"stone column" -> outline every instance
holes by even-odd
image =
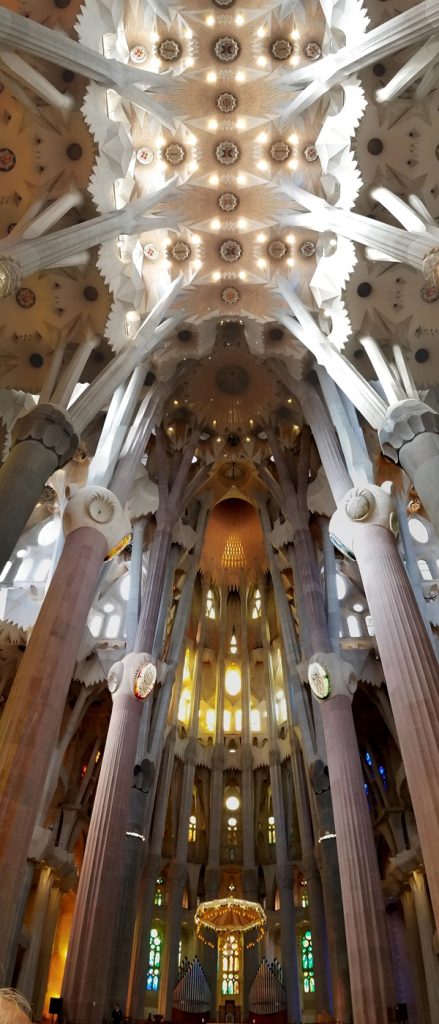
[[[207,626],[206,601],[209,585],[206,576],[203,580],[203,588],[201,604],[201,617],[198,630],[196,653],[193,677],[193,687],[189,739],[186,747],[175,856],[170,866],[164,954],[159,996],[159,1010],[168,1022],[171,1018],[173,989],[176,983],[182,911],[182,896],[187,874],[187,855],[189,820],[191,809],[195,774],[198,728],[198,716],[202,683],[204,646]]]
[[[68,462],[75,453],[79,440],[72,425],[62,409],[49,405],[38,405],[31,412],[17,420],[13,432],[13,446],[0,471],[0,503],[2,522],[0,534],[0,569],[4,566],[19,539],[49,476]]]
[[[244,899],[257,902],[258,892],[258,883],[255,859],[255,832],[253,778],[253,760],[251,742],[251,725],[250,720],[251,698],[250,673],[248,641],[248,591],[246,575],[243,571],[240,581],[240,636],[241,658],[242,700],[241,769],[242,833],[243,866],[242,873]],[[247,949],[244,943],[244,963],[243,976],[244,980],[243,1003],[244,1018],[248,1013],[248,1002],[249,992],[258,968],[259,952],[257,944]]]
[[[42,939],[37,975],[36,984],[33,995],[33,1003],[35,1007],[35,1015],[38,1020],[42,1018],[44,1003],[47,987],[51,960],[60,907],[60,891],[59,884],[52,884],[50,895],[48,909]]]
[[[161,853],[170,791],[174,768],[174,751],[177,727],[173,726],[168,736],[161,763],[157,795],[152,823],[150,848],[142,886],[142,904],[139,911],[139,931],[135,958],[133,967],[131,991],[129,1001],[129,1014],[136,1019],[144,1015],[144,1002],[146,966],[148,962],[150,935],[154,906],[156,883],[162,862]]]
[[[122,853],[127,817],[127,801],[133,772],[142,704],[152,690],[157,674],[148,655],[136,653],[128,655],[110,670],[108,684],[113,700],[113,706],[80,878],[72,930],[63,982],[63,995],[68,1016],[79,1024],[100,1024],[105,1013],[114,928],[116,921],[122,877]]]
[[[24,955],[18,979],[17,987],[27,1000],[32,1001],[39,955],[53,881],[53,873],[51,868],[44,866],[40,869],[32,911],[30,926],[30,941]]]
[[[178,955],[181,928],[182,910],[182,898],[187,876],[187,855],[189,820],[192,802],[196,759],[196,739],[191,737],[187,746],[183,771],[183,780],[175,857],[170,866],[169,873],[168,902],[164,951],[159,997],[159,1011],[167,1021],[171,1021],[173,990],[177,981]]]
[[[121,547],[129,535],[129,522],[112,493],[102,488],[82,488],[67,504],[63,519],[66,542],[13,685],[0,724],[0,858],[2,865],[0,904],[0,969],[5,965],[8,947],[12,939],[15,912],[26,869],[26,861],[53,748],[56,744],[77,654],[102,563],[106,555]]]
[[[409,882],[413,897],[421,944],[426,982],[431,1021],[439,1020],[439,963],[437,955],[433,948],[433,925],[430,905],[424,875],[421,870],[415,870],[410,875]]]
[[[378,434],[383,454],[394,462],[400,464],[414,485],[416,491],[439,538],[439,414],[419,399],[408,399],[389,408]]]
[[[319,838],[319,843],[337,843],[350,974],[353,1011],[355,1024],[387,1024],[389,1007],[394,1003],[383,899],[372,832],[351,706],[352,696],[356,683],[350,665],[335,654],[316,653],[311,660],[309,670],[310,684],[322,704],[322,716],[327,748],[336,835],[324,833]]]
[[[276,874],[280,903],[280,932],[284,983],[286,988],[288,1021],[299,1024],[301,1017],[301,1003],[297,957],[296,932],[296,920],[293,890],[293,867],[290,860],[286,830],[280,758],[277,740],[277,729],[268,621],[267,617],[265,587],[261,581],[260,590],[262,599],[261,620],[261,635],[264,657],[264,670],[266,681],[267,720],[269,744],[269,768],[276,836],[275,852],[276,856]]]
[[[285,652],[287,701],[292,728],[297,721],[300,729],[302,754],[309,778],[310,805],[315,808],[316,826],[318,836],[328,832],[334,832],[332,804],[328,776],[322,762],[318,760],[313,729],[308,716],[304,690],[295,666],[298,658],[291,614],[271,544],[268,539],[270,525],[266,507],[261,507],[261,513],[278,616]],[[318,861],[321,873],[331,969],[333,998],[335,1014],[340,1020],[348,1021],[351,1017],[350,983],[338,860],[336,844],[326,842],[318,847]],[[303,853],[308,850],[309,837],[302,835],[303,823],[307,820],[305,811],[298,817],[302,823],[301,836]],[[296,798],[300,807],[302,787],[296,789]],[[302,793],[302,803],[307,795]],[[316,987],[320,984],[316,975]]]
[[[437,662],[408,578],[399,555],[393,531],[397,526],[392,498],[385,489],[371,485],[367,488],[352,490],[346,495],[343,504],[332,517],[330,528],[333,541],[336,545],[354,553],[359,567],[373,623],[399,740],[422,849],[436,922],[439,925],[439,791],[436,781],[439,773],[439,695],[437,685]]]
[[[434,1024],[430,1017],[427,988],[423,960],[423,956],[416,916],[413,893],[408,886],[403,892],[401,899],[408,950],[414,979],[416,998],[416,1014],[414,1018],[415,1024]]]

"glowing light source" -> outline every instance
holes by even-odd
[[[211,174],[209,178],[209,183],[215,186],[217,186],[219,182],[219,178],[217,174]]]
[[[221,226],[220,220],[218,218],[214,218],[211,222],[210,227],[211,225],[212,230],[219,230]]]
[[[245,73],[242,71],[238,71],[236,75],[236,81],[239,82],[245,82],[245,77],[246,79]]]
[[[225,691],[231,696],[237,696],[241,689],[241,672],[239,666],[236,664],[232,664],[227,667],[225,675]]]
[[[225,803],[226,809],[230,811],[237,811],[240,805],[240,800],[238,796],[234,795],[230,795],[226,798]]]
[[[216,82],[217,78],[217,76],[215,72],[211,71],[209,71],[206,78],[207,82],[212,83]]]
[[[263,233],[259,233],[257,236],[257,242],[261,243],[262,244],[266,242],[267,240],[267,236]]]

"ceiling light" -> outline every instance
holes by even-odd
[[[215,23],[215,19],[213,15],[208,15],[206,19],[206,24],[209,26],[213,26]]]
[[[210,119],[208,123],[208,128],[212,130],[217,130],[218,126],[218,123],[216,119]]]
[[[195,234],[192,235],[192,240],[193,244],[197,245],[200,244],[201,240],[199,235]]]
[[[160,37],[159,36],[156,31],[151,34],[151,41],[154,42],[158,42]]]
[[[257,265],[260,269],[264,269],[266,266],[266,260],[261,258],[262,259],[258,259],[257,264]]]
[[[295,242],[295,237],[293,234],[289,234],[286,236],[286,240],[289,245],[293,245]]]
[[[267,241],[267,236],[263,233],[259,233],[257,236],[257,241],[262,244],[263,243]]]
[[[267,169],[268,165],[266,160],[259,160],[257,164],[258,169],[262,170],[262,171]]]
[[[298,64],[299,59],[298,56],[294,55],[290,57],[290,64],[294,66]]]
[[[246,128],[246,122],[245,118],[238,118],[236,123],[237,127],[238,130],[242,130]]]
[[[238,221],[238,228],[243,230],[246,229],[247,225],[247,221],[246,219],[241,217]]]
[[[237,811],[240,805],[240,801],[238,797],[234,795],[230,795],[232,796],[227,797],[225,803],[226,808],[231,811]]]
[[[291,39],[296,40],[297,40],[300,38],[300,34],[298,30],[296,29],[294,29],[291,33]]]
[[[297,168],[298,164],[298,162],[296,158],[293,158],[289,160],[288,165],[290,168],[290,169],[294,170]]]
[[[247,177],[246,175],[241,173],[242,174],[238,174],[237,179],[238,184],[243,185],[245,185],[247,181]]]
[[[298,143],[298,138],[297,134],[293,133],[292,133],[289,138],[289,141],[291,145],[297,145]]]
[[[193,35],[193,33],[191,29],[190,28],[186,28],[184,34],[186,38],[191,39]]]
[[[186,66],[188,67],[192,67],[194,64],[194,60],[192,57],[188,57],[186,61]]]
[[[356,603],[353,606],[353,610],[358,613],[360,613],[364,611],[364,607],[362,604]]]
[[[221,279],[221,273],[217,271],[215,271],[212,275],[212,279],[215,283],[216,282]]]
[[[287,265],[291,267],[294,266],[294,259],[290,257],[288,257],[286,263],[287,261]]]
[[[207,82],[211,83],[216,82],[217,78],[217,76],[215,72],[211,71],[209,71],[206,78]]]
[[[261,55],[257,58],[257,62],[258,66],[264,67],[267,63],[267,59],[266,56],[262,55]]]
[[[257,139],[257,141],[261,143],[266,143],[268,138],[268,135],[266,131],[262,131],[258,134]]]
[[[198,163],[195,161],[191,161],[188,165],[188,167],[189,171],[193,173],[197,171],[198,167]]]
[[[235,23],[240,26],[244,24],[244,19],[243,15],[239,14],[238,14],[235,19]]]
[[[245,82],[245,73],[242,71],[238,71],[236,75],[236,81],[239,82]]]
[[[260,38],[264,37],[266,29],[262,26],[260,26],[257,31],[257,36]]]
[[[247,274],[246,276],[246,272],[241,270],[238,275],[241,280],[246,280]]]
[[[221,222],[218,218],[214,218],[211,222],[210,227],[211,225],[212,230],[219,230],[221,226]]]
[[[219,182],[219,178],[217,174],[211,174],[209,178],[209,183],[215,186],[217,186]]]

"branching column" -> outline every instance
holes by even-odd
[[[288,1021],[299,1024],[301,1017],[301,1007],[297,955],[294,899],[293,890],[293,867],[289,856],[282,782],[280,756],[278,747],[273,674],[270,648],[269,627],[266,608],[265,589],[261,581],[260,588],[262,599],[261,635],[264,658],[264,671],[267,687],[266,692],[269,746],[269,767],[276,836],[276,873],[280,904],[280,932],[284,983],[286,988]]]
[[[248,591],[246,575],[243,571],[240,581],[240,626],[242,702],[241,767],[242,833],[243,867],[242,873],[244,898],[255,902],[258,896],[257,875],[255,856],[254,805],[253,780],[253,758],[252,754],[250,712],[251,705],[250,672],[248,642]],[[258,946],[244,948],[244,985],[243,1004],[244,1014],[248,1013],[248,995],[258,967]]]
[[[80,643],[102,563],[107,552],[118,544],[129,531],[129,522],[113,494],[102,488],[84,488],[76,494],[66,506],[63,521],[66,543],[17,674],[0,723],[0,857],[2,865],[0,884],[0,970],[7,964],[7,949],[13,938],[15,912],[26,870],[26,861],[53,749],[56,745],[66,700]]]
[[[311,796],[316,813],[318,835],[334,832],[331,798],[324,772],[316,772],[315,767],[319,762],[306,711],[304,690],[295,667],[297,656],[292,619],[285,592],[269,539],[270,523],[266,507],[262,505],[261,513],[279,624],[281,630],[285,655],[287,693],[290,717],[300,728],[303,758],[308,772],[312,777]],[[335,843],[326,842],[318,847],[318,860],[321,871],[326,924],[328,934],[334,1006],[336,1016],[346,1022],[351,1015],[349,973],[337,852]],[[309,870],[313,846],[308,795],[303,783],[301,762],[293,750],[292,763],[299,817],[302,852]],[[312,935],[316,937],[316,966],[318,962],[320,920],[319,907],[321,896],[320,885],[315,884],[314,871],[311,866],[309,886]],[[325,992],[325,984],[316,969],[316,993],[321,985]],[[325,941],[323,937],[320,943],[322,951],[322,967],[325,974]]]
[[[101,1024],[106,1007],[109,968],[111,961],[112,943],[122,879],[122,854],[127,815],[127,797],[133,773],[142,703],[152,691],[156,673],[147,654],[128,654],[109,671],[108,684],[113,700],[113,707],[81,872],[62,990],[68,1015],[78,1024]]]
[[[437,855],[439,844],[439,790],[436,782],[439,770],[439,695],[437,685],[438,666],[424,623],[399,554],[391,527],[395,527],[394,505],[390,495],[381,488],[372,485],[367,489],[349,491],[343,505],[332,517],[331,528],[333,541],[355,552],[374,626],[417,824],[437,926],[439,922],[439,861]]]
[[[13,432],[13,448],[0,470],[0,497],[1,519],[0,544],[0,567],[3,567],[19,539],[48,478],[72,458],[78,446],[78,438],[71,423],[62,410],[50,405],[38,405],[31,412],[17,420]]]
[[[348,689],[343,690],[346,665],[340,658],[329,653],[331,648],[315,552],[307,525],[307,471],[306,448],[301,449],[298,473],[298,490],[296,495],[278,440],[271,431],[270,440],[282,489],[281,500],[294,532],[298,569],[303,577],[301,590],[307,614],[309,635],[315,646],[314,651],[323,651],[325,655],[312,655],[309,664],[319,664],[319,657],[330,657],[334,676],[333,686],[341,684],[335,699],[320,701],[327,755],[336,833],[349,963],[352,1000],[355,1024],[386,1024],[388,1007],[393,1003],[389,952],[386,941],[384,905],[369,812],[364,792],[362,773]],[[318,838],[323,842],[334,842],[334,838],[325,839],[323,835]],[[302,445],[309,443],[305,435]],[[353,841],[355,836],[361,837],[361,841]]]
[[[166,923],[166,938],[159,996],[159,1011],[167,1021],[171,1019],[173,989],[177,979],[178,953],[181,927],[182,905],[182,897],[187,875],[187,856],[189,821],[191,810],[195,775],[198,722],[203,671],[204,646],[207,626],[206,605],[208,583],[204,579],[201,607],[201,620],[199,625],[194,672],[189,739],[186,748],[175,857],[170,865],[168,904]]]
[[[164,430],[161,426],[156,432],[156,452],[158,471],[159,503],[156,515],[156,531],[151,545],[147,577],[134,645],[134,651],[153,651],[154,641],[161,612],[169,606],[169,593],[166,589],[165,584],[171,559],[172,532],[180,514],[187,502],[188,491],[187,487],[192,458],[200,432],[194,430],[177,465],[167,456]],[[116,998],[120,1000],[128,985],[139,890],[144,859],[144,843],[134,836],[144,836],[145,822],[148,806],[148,797],[154,786],[155,766],[147,752],[151,710],[151,701],[144,707],[137,738],[137,751],[136,755],[137,775],[127,794],[128,811],[127,820],[127,835],[123,842],[123,899],[119,905],[119,921],[114,937],[114,968],[113,985],[119,988]]]

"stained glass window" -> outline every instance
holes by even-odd
[[[309,904],[308,884],[306,880],[302,878],[300,885],[300,906],[303,908],[307,908]]]
[[[149,955],[146,986],[147,990],[154,991],[158,991],[160,979],[162,944],[162,937],[156,928],[152,928],[150,934]]]
[[[386,791],[388,787],[388,785],[386,771],[385,767],[381,764],[380,764],[378,768],[379,773],[382,780],[383,786]]]
[[[159,907],[164,905],[164,880],[160,875],[156,882],[156,888],[155,892],[154,901],[155,906],[159,906]]]
[[[311,994],[315,992],[315,980],[314,969],[313,952],[311,931],[307,930],[303,935],[301,939],[301,958],[303,982],[303,989],[305,994]]]
[[[275,819],[272,815],[268,817],[268,841],[270,845],[276,843],[275,823]]]
[[[193,844],[196,840],[196,834],[197,824],[195,815],[191,815],[189,819],[188,841]]]
[[[240,952],[238,940],[236,935],[230,935],[223,941],[220,954],[222,973],[221,991],[224,996],[234,996],[239,995]]]

